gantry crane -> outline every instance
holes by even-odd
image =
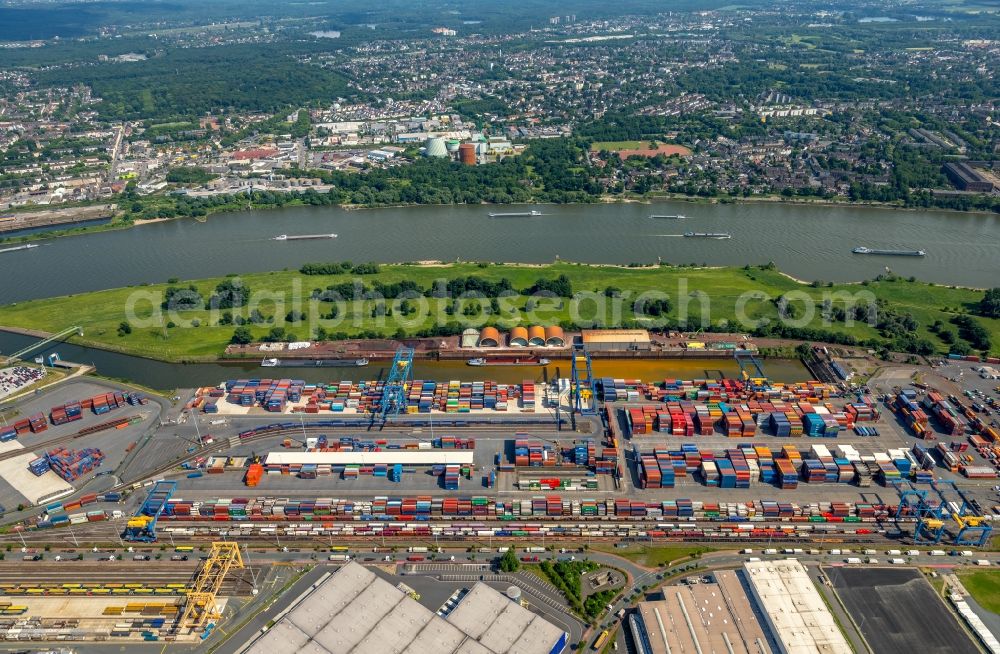
[[[754,390],[768,386],[768,379],[764,371],[762,363],[756,357],[752,352],[743,350],[735,350],[734,357],[740,368],[742,381],[751,385]]]
[[[961,545],[981,547],[988,542],[992,534],[992,527],[974,507],[956,483],[951,481],[940,480],[930,484],[941,500],[941,514],[944,519],[950,518],[955,524],[955,530],[952,542],[956,545]]]
[[[161,480],[155,483],[146,498],[133,517],[129,519],[122,535],[123,539],[132,542],[153,542],[157,541],[156,524],[158,519],[165,509],[168,501],[176,490],[178,482]]]
[[[379,413],[383,425],[390,415],[396,415],[406,407],[406,387],[412,377],[412,366],[414,355],[414,348],[402,347],[397,350],[392,362],[388,377],[384,385],[379,407]]]
[[[900,496],[900,503],[897,508],[896,519],[903,517],[911,517],[917,520],[913,535],[914,543],[940,544],[948,531],[948,527],[953,521],[955,528],[951,540],[951,544],[981,547],[987,543],[992,535],[992,527],[974,508],[965,495],[954,482],[941,480],[931,482],[931,489],[937,497],[936,502],[928,499],[931,491],[916,488],[911,482],[896,482],[894,486]]]
[[[571,367],[571,407],[573,411],[582,415],[596,415],[596,402],[593,378],[591,357],[586,348],[580,344],[574,344],[573,349]]]
[[[222,542],[213,542],[209,553],[186,596],[184,610],[177,624],[177,630],[196,630],[205,628],[210,621],[217,621],[221,616],[221,610],[217,602],[217,596],[228,572],[233,568],[241,569],[245,567],[237,542]]]

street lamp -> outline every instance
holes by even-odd
[[[189,410],[189,414],[193,419],[194,424],[196,428],[196,434],[197,432],[199,446],[203,446],[204,444],[200,431],[200,427],[198,423],[198,418],[197,411],[193,409]]]

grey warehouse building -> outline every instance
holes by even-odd
[[[566,649],[569,634],[485,584],[478,582],[446,617],[441,617],[363,566],[352,561],[318,584],[280,617],[270,629],[244,646],[240,654],[366,654],[372,652],[387,654],[560,654]]]

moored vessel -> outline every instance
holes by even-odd
[[[550,363],[550,359],[535,357],[493,357],[489,358],[481,357],[467,360],[467,365],[472,366],[544,366]]]

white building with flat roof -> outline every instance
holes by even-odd
[[[802,564],[793,558],[784,560],[749,562],[744,564],[745,574],[754,599],[764,616],[771,632],[783,654],[849,654],[853,651]]]
[[[485,584],[477,583],[448,615],[443,618],[414,600],[401,590],[363,566],[353,562],[347,564],[317,584],[294,604],[265,632],[243,646],[239,654],[559,654],[566,649],[568,634],[548,621],[521,606]]]

